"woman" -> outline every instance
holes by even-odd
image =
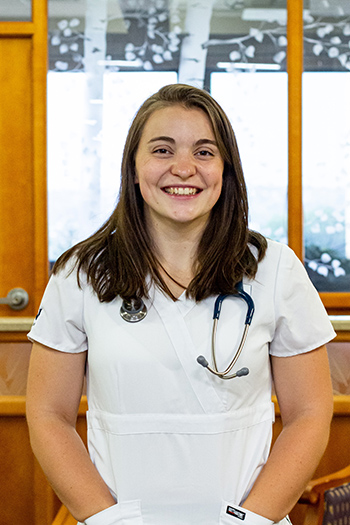
[[[332,395],[325,344],[335,336],[323,307],[300,262],[289,248],[248,230],[247,196],[239,155],[231,125],[220,106],[206,92],[186,85],[169,85],[145,101],[131,125],[124,150],[120,201],[111,217],[96,234],[69,250],[58,260],[29,337],[34,342],[28,382],[27,410],[32,446],[52,486],[76,519],[88,525],[109,525],[125,523],[132,525],[226,525],[243,522],[256,525],[281,521],[296,502],[313,473],[326,446],[332,412]],[[230,294],[223,303],[216,339],[216,369],[224,370],[239,346],[247,312],[240,290],[250,295],[256,306],[247,340],[229,375],[242,375],[226,381],[202,367],[196,361],[210,360],[213,310],[217,294]],[[74,428],[85,372],[87,376],[89,457]],[[280,406],[284,427],[270,455],[273,417],[271,398],[272,378]],[[123,311],[123,299],[136,307],[137,313]]]

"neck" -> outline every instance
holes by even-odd
[[[155,245],[156,253],[164,280],[175,297],[179,297],[188,286],[195,275],[195,270],[197,259],[197,251],[199,242],[202,235],[202,228],[199,232],[198,228],[190,228],[189,225],[177,225],[173,228],[164,228],[163,224],[159,225],[152,223],[150,233]]]
[[[172,282],[174,284],[180,289],[182,290],[186,290],[187,286],[186,286],[181,283],[180,283],[170,275],[167,271],[160,262],[159,264],[160,268],[162,271]]]

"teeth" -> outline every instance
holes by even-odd
[[[197,193],[197,189],[196,188],[192,188],[186,187],[185,188],[181,187],[172,187],[168,188],[165,188],[166,193],[173,195],[194,195]]]

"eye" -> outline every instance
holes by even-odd
[[[200,150],[197,154],[197,155],[202,156],[213,156],[213,153],[211,151],[207,150]]]
[[[162,148],[158,148],[152,151],[154,152],[152,153],[164,155],[170,153],[170,152],[167,148],[161,147]]]

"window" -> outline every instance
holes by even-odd
[[[287,43],[287,8],[285,0],[276,0],[273,8],[264,0],[186,2],[159,0],[81,1],[49,0],[50,64],[48,102],[49,126],[49,201],[50,261],[54,260],[62,251],[94,231],[112,211],[118,195],[121,150],[130,120],[143,100],[162,85],[175,82],[191,83],[209,90],[229,114],[236,132],[249,192],[250,208],[250,225],[270,237],[283,242],[290,240],[290,224],[301,219],[301,209],[288,208],[288,191],[296,175],[287,164],[294,152],[288,149],[288,79],[286,71]],[[303,148],[303,184],[305,263],[308,272],[320,292],[350,292],[350,220],[348,216],[350,187],[349,150],[350,141],[348,87],[350,71],[350,29],[348,7],[342,0],[326,2],[311,0],[304,5]],[[290,9],[300,9],[297,2]],[[289,92],[289,103],[295,94]]]

